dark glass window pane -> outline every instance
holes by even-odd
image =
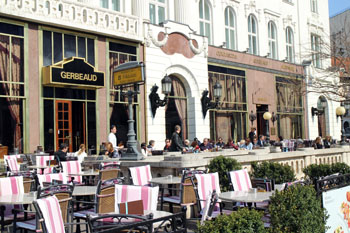
[[[96,91],[94,90],[87,90],[87,99],[90,100],[95,100],[96,98]]]
[[[43,65],[46,66],[51,65],[52,63],[52,32],[48,31],[43,31]]]
[[[63,127],[63,121],[59,121],[58,124],[58,129],[62,129]]]
[[[12,81],[17,82],[24,82],[24,52],[23,39],[21,38],[14,38],[13,36],[12,41]]]
[[[58,103],[58,110],[61,111],[63,110],[63,104],[62,103]]]
[[[54,88],[50,87],[44,87],[43,90],[43,96],[45,97],[49,97],[53,98],[54,96]]]
[[[64,119],[67,120],[69,119],[69,116],[68,112],[64,112]]]
[[[4,23],[0,23],[0,33],[4,33],[13,35],[24,36],[24,33],[23,26],[21,26],[10,24]]]
[[[63,34],[54,32],[54,63],[64,60],[63,59],[62,42],[62,35]]]
[[[64,111],[68,111],[68,103],[64,103]]]
[[[76,37],[71,35],[64,35],[64,56],[65,58],[69,57],[73,57],[76,56]]]
[[[95,66],[95,53],[94,40],[92,39],[87,39],[87,43],[88,43],[87,47],[88,51],[88,61],[91,65]]]
[[[8,36],[2,36],[4,35],[0,36],[0,43],[2,48],[0,51],[0,55],[4,58],[2,59],[1,60],[1,70],[6,71],[8,71],[0,75],[0,80],[3,81],[10,81],[10,73],[8,72],[10,69],[10,61],[9,57],[10,45],[10,40]],[[3,95],[7,95],[5,90],[1,87],[3,85],[0,85],[0,94]]]
[[[129,61],[137,61],[137,58],[138,57],[134,56],[129,55]]]
[[[86,38],[80,37],[78,37],[78,56],[84,58],[86,58]]]
[[[88,149],[96,149],[96,112],[95,103],[88,102],[87,105],[87,116],[88,134]]]
[[[116,43],[110,42],[109,45],[109,49],[112,51],[121,52],[125,53],[134,54],[136,55],[136,47],[134,46],[127,45]]]
[[[44,100],[44,147],[45,151],[53,151],[55,150],[54,145],[54,102],[51,100]]]
[[[55,88],[55,96],[56,98],[73,99],[85,99],[85,90],[79,89],[61,88]]]
[[[58,112],[58,119],[63,119],[63,112]]]

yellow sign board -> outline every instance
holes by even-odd
[[[144,82],[144,80],[142,72],[143,67],[141,66],[133,68],[118,71],[113,73],[114,82],[114,86],[117,86],[130,84]]]

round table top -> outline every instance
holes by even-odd
[[[97,176],[99,175],[99,171],[92,171],[88,170],[90,171],[84,171],[77,173],[69,173],[69,176]]]
[[[180,184],[181,182],[181,177],[173,176],[167,176],[165,177],[161,177],[153,178],[149,181],[150,183],[163,185],[170,184]]]
[[[95,195],[97,190],[97,186],[75,186],[73,191],[72,196],[91,196]]]
[[[238,191],[228,191],[230,192],[225,192],[218,194],[219,198],[224,201],[232,202],[246,202],[251,203],[268,201],[274,192],[258,192],[252,193],[254,192]]]
[[[30,169],[44,169],[49,168],[49,166],[35,165],[31,165],[27,167]]]
[[[4,205],[5,204],[21,205],[22,204],[32,204],[34,200],[35,201],[37,196],[36,192],[32,192],[28,193],[11,195],[6,195],[0,196],[0,204]]]

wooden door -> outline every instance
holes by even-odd
[[[67,144],[69,148],[69,152],[72,152],[72,102],[70,101],[57,100],[56,103],[56,152],[59,148],[60,143],[65,143]]]

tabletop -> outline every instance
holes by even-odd
[[[32,192],[28,193],[20,194],[8,195],[0,196],[0,205],[11,204],[15,205],[19,205],[24,204],[22,205],[28,204],[32,204],[32,202],[36,200],[37,195],[36,192]]]
[[[161,177],[153,178],[149,181],[150,183],[163,185],[170,184],[180,184],[181,182],[181,177],[173,176],[167,176],[165,177]]]
[[[251,203],[258,202],[262,202],[270,200],[270,198],[273,194],[275,192],[258,192],[252,193],[254,192],[238,191],[228,191],[230,192],[225,192],[218,194],[219,198],[224,201],[233,202],[231,201],[238,202],[246,202]]]
[[[97,190],[97,186],[75,186],[73,191],[72,196],[90,196],[95,195]]]
[[[30,169],[45,169],[50,167],[48,166],[34,165],[31,165],[27,167]]]
[[[94,171],[88,170],[90,171],[84,171],[77,173],[69,173],[69,176],[97,176],[99,175],[99,171]]]

